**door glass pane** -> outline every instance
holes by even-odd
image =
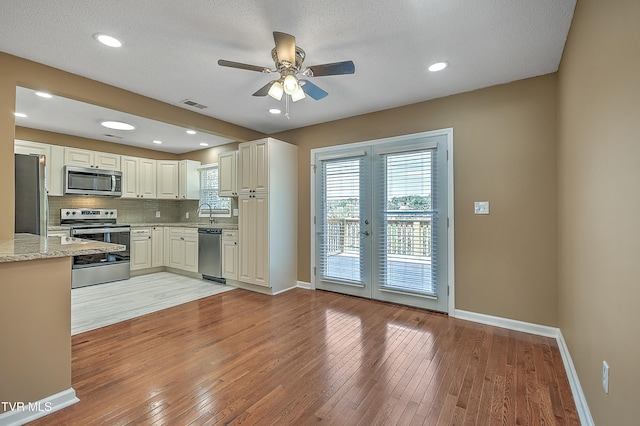
[[[363,270],[360,240],[361,186],[361,158],[351,159],[326,160],[321,162],[322,196],[321,214],[322,238],[320,250],[320,277],[323,279],[361,283]]]
[[[435,150],[426,150],[404,152],[382,155],[381,160],[383,182],[379,185],[384,191],[381,225],[379,231],[381,236],[379,282],[381,287],[394,290],[431,295],[436,295],[436,287],[434,257],[434,240],[433,225],[436,213],[435,207],[436,199],[434,180],[435,174]]]

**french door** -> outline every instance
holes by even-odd
[[[358,144],[314,151],[315,189],[315,236],[314,282],[315,288],[446,312],[448,308],[448,193],[447,134],[426,135],[420,134],[369,144]]]

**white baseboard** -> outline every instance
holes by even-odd
[[[18,426],[35,420],[79,402],[77,397],[73,388],[68,389],[47,397],[35,402],[29,403],[25,402],[23,406],[14,410],[5,412],[0,414],[0,426]]]
[[[311,283],[307,282],[299,281],[297,281],[297,288],[300,288],[310,290],[311,288]]]
[[[580,420],[582,426],[594,426],[595,424],[592,417],[576,371],[565,340],[561,331],[559,330],[557,341],[559,349],[568,378]]]
[[[511,319],[482,314],[461,310],[455,310],[455,318],[489,325],[512,330],[519,331],[556,339],[566,372],[580,421],[583,426],[593,426],[594,422],[581,387],[579,379],[571,358],[569,351],[561,331],[559,328],[540,325]]]
[[[558,328],[540,325],[511,319],[482,314],[455,309],[455,316],[456,318],[498,327],[547,337],[556,338],[560,332]]]

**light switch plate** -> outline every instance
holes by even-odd
[[[474,202],[474,214],[479,215],[488,215],[489,213],[489,202],[487,201],[477,201],[479,202]]]
[[[161,217],[161,213],[160,211],[156,211],[156,218],[160,218]]]
[[[233,215],[234,217],[239,215],[239,213],[238,209],[233,209]]]
[[[185,218],[188,219],[189,219],[189,212],[186,212],[185,214]]]

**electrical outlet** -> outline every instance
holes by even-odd
[[[602,385],[604,390],[608,395],[609,391],[609,367],[606,361],[603,361],[602,370]]]
[[[474,202],[474,214],[479,215],[488,215],[489,213],[489,202],[487,201],[477,201],[479,202]]]
[[[185,217],[187,219],[189,219],[189,212],[186,212]]]
[[[158,218],[162,217],[161,216],[161,212],[160,211],[156,211],[155,217]]]

